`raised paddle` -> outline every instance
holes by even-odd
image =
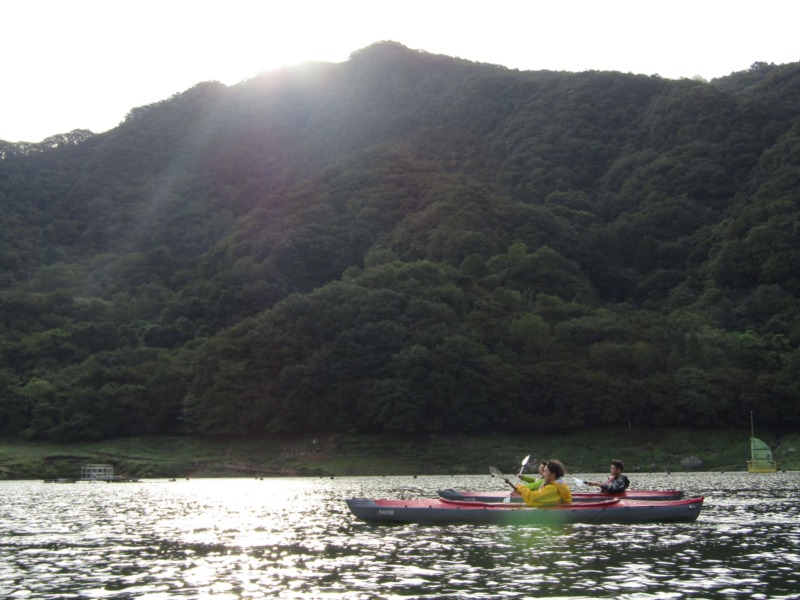
[[[521,475],[530,458],[530,455],[528,455],[522,460],[520,469],[517,475],[518,479]]]
[[[516,490],[516,487],[510,480],[503,476],[502,472],[494,466],[490,466],[489,470],[492,476],[499,477],[509,485],[512,489]]]

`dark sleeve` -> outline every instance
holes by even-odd
[[[612,482],[601,485],[601,490],[607,493],[618,494],[624,492],[627,487],[627,478],[623,476],[615,478]]]

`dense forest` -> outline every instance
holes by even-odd
[[[132,109],[119,126],[101,135],[78,129],[31,145],[0,142],[0,435],[66,441],[153,434],[267,434],[313,432],[548,432],[599,425],[748,427],[751,410],[761,428],[796,432],[800,419],[800,64],[753,64],[751,69],[708,82],[608,72],[525,72],[412,50],[390,41],[354,52],[344,64],[310,64],[269,72],[231,87],[208,81],[158,103]]]

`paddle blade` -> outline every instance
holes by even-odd
[[[524,469],[530,458],[530,455],[528,455],[522,460],[521,464],[517,477],[519,478],[522,473],[523,473]]]
[[[516,487],[510,480],[503,476],[502,472],[494,466],[490,466],[489,470],[492,475],[500,478],[508,484],[512,489],[516,489]]]
[[[572,479],[577,486],[584,486],[585,484],[585,482],[579,478],[573,477]]]

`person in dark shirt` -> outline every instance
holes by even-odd
[[[623,475],[624,466],[621,460],[615,459],[611,461],[609,478],[604,483],[598,482],[587,481],[586,484],[599,487],[602,492],[613,494],[622,494],[628,487],[630,482],[627,476]]]

